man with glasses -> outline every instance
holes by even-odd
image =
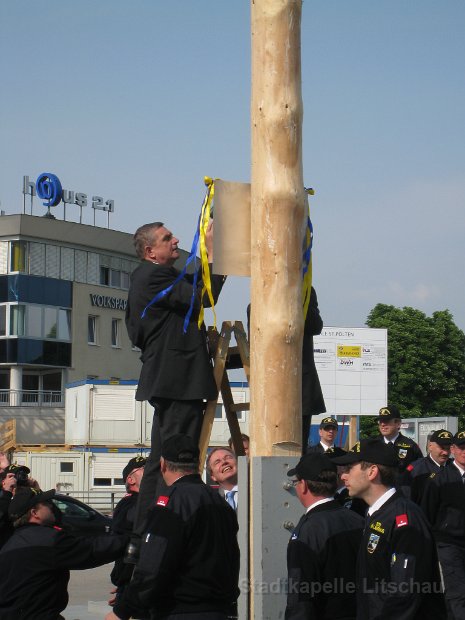
[[[337,468],[325,454],[309,453],[301,458],[297,466],[288,472],[299,500],[306,510],[292,534],[287,551],[288,581],[288,596],[285,616],[286,620],[356,618],[356,609],[355,582],[357,553],[362,535],[364,520],[357,514],[343,507],[333,497],[337,487]]]

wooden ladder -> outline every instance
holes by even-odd
[[[236,456],[241,456],[245,454],[239,425],[236,412],[250,410],[250,403],[235,403],[233,397],[227,371],[234,368],[244,368],[247,380],[250,384],[250,357],[248,340],[241,321],[224,321],[220,332],[210,327],[208,331],[209,343],[214,363],[214,376],[218,391],[221,392],[223,402]],[[200,452],[200,466],[202,471],[204,467],[211,435],[218,398],[207,402],[199,444]],[[236,346],[231,346],[231,338],[233,333],[236,341]]]

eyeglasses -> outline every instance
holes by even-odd
[[[293,487],[296,487],[297,485],[301,480],[299,479],[292,479],[290,482]]]

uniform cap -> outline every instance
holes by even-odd
[[[441,446],[449,446],[452,444],[453,436],[451,432],[447,430],[443,429],[435,430],[430,437],[430,441],[434,442]]]
[[[397,406],[393,405],[387,405],[389,406],[383,407],[379,410],[379,414],[377,418],[378,422],[391,420],[394,419],[401,419],[401,415],[399,410]]]
[[[393,467],[397,467],[399,463],[395,447],[391,444],[387,444],[375,438],[376,439],[364,439],[356,443],[346,455],[332,459],[332,461],[338,465],[348,465],[363,461],[365,462]]]
[[[324,454],[313,452],[314,453],[309,453],[303,456],[297,464],[296,467],[288,471],[287,476],[296,476],[302,480],[306,480],[315,482],[324,481],[320,479],[320,476],[323,471],[330,471],[335,472],[337,471],[336,467],[330,458]]]
[[[55,489],[43,492],[29,487],[23,487],[18,489],[9,504],[8,511],[10,519],[15,520],[27,513],[31,508],[40,503],[47,503],[55,494]]]
[[[461,445],[465,444],[465,431],[461,431],[459,432],[458,432],[454,435],[452,440],[452,444],[461,446]]]
[[[161,452],[161,456],[167,460],[174,463],[194,463],[198,461],[199,457],[199,449],[191,437],[185,434],[178,433],[172,436],[166,440],[162,445]]]
[[[124,468],[122,474],[123,481],[126,482],[127,477],[136,469],[144,467],[146,465],[147,459],[139,455],[139,456],[132,458],[127,464]]]
[[[330,426],[337,428],[338,428],[338,423],[336,419],[336,418],[329,416],[321,420],[320,427],[320,428],[324,428]]]
[[[4,471],[6,473],[11,473],[16,474],[22,471],[24,473],[29,475],[31,470],[27,467],[23,465],[14,464],[10,464]]]

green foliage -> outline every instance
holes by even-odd
[[[451,313],[447,310],[434,312],[431,318],[422,312],[411,307],[397,308],[391,305],[379,304],[369,314],[366,324],[371,328],[388,328],[388,402],[395,404],[400,408],[403,417],[459,416],[459,428],[465,428],[465,334],[455,325]],[[362,431],[365,436],[377,433],[376,422],[368,418],[362,422]]]

